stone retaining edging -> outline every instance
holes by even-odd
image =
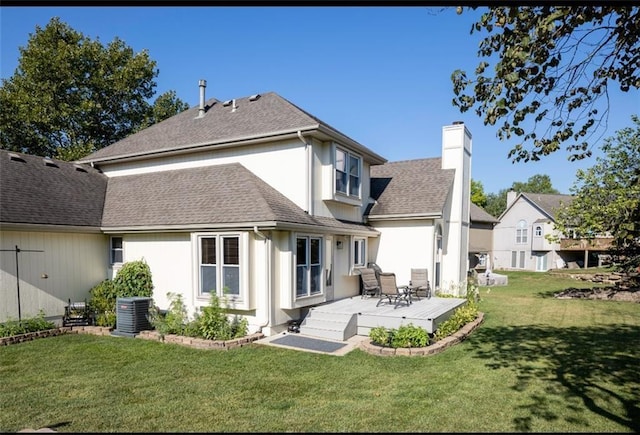
[[[241,338],[226,341],[202,339],[198,338],[173,335],[167,335],[163,338],[157,331],[142,331],[133,337],[136,338],[179,344],[201,349],[208,349],[227,350],[244,346],[265,337],[263,333],[254,333]],[[73,326],[71,327],[63,327],[0,338],[0,346],[15,344],[36,339],[72,333],[99,335],[111,335],[113,328],[96,326]]]
[[[447,348],[461,342],[484,321],[484,313],[478,312],[476,319],[468,323],[455,333],[436,342],[426,347],[414,348],[397,348],[385,347],[375,344],[370,340],[364,340],[360,345],[361,349],[373,355],[392,356],[396,355],[401,356],[430,356],[442,352]]]

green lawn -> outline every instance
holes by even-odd
[[[552,293],[568,287],[587,287],[587,283],[542,273],[508,273],[509,287],[481,288],[480,308],[485,314],[485,322],[462,343],[431,357],[379,357],[357,350],[341,357],[257,345],[226,351],[201,350],[151,341],[112,336],[70,335],[41,339],[0,348],[0,431],[13,432],[26,428],[52,427],[59,432],[496,432],[639,432],[640,424],[640,303],[553,299]]]

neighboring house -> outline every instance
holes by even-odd
[[[474,203],[470,203],[470,223],[469,246],[469,268],[479,271],[483,271],[494,268],[491,262],[493,247],[493,229],[499,220]]]
[[[592,245],[585,240],[574,239],[558,233],[554,225],[556,212],[561,206],[570,204],[573,198],[571,195],[528,193],[517,193],[510,190],[507,195],[507,207],[499,218],[499,223],[495,225],[493,233],[493,247],[494,269],[545,271],[558,268],[570,267],[599,266],[602,262],[611,239],[607,238],[598,238]],[[560,242],[552,242],[547,239],[548,235],[559,236]]]
[[[84,284],[85,294],[104,278],[113,278],[124,262],[144,259],[150,266],[154,284],[154,300],[161,309],[169,308],[169,293],[181,294],[190,314],[208,304],[211,293],[226,297],[234,312],[247,317],[251,330],[261,330],[268,335],[282,331],[290,320],[301,318],[311,306],[359,294],[359,269],[374,261],[384,270],[396,272],[399,282],[408,281],[411,267],[428,267],[432,286],[446,291],[465,283],[467,273],[471,136],[463,123],[443,127],[442,158],[389,163],[384,158],[272,92],[223,102],[213,99],[205,101],[205,83],[201,81],[199,105],[91,154],[77,162],[87,173],[106,182],[99,232],[94,224],[95,250],[101,252],[101,272]],[[5,234],[16,230],[15,244],[27,244],[32,230],[18,222],[9,227],[2,214],[2,249],[6,249]],[[57,311],[61,313],[70,289],[58,288]],[[86,228],[75,226],[60,236],[72,239]],[[87,268],[76,253],[75,269]],[[41,282],[32,282],[32,291],[38,293]],[[27,245],[33,249],[41,249],[35,241]],[[3,259],[3,274],[10,273]],[[38,209],[29,211],[38,220]],[[63,200],[73,204],[73,196]]]

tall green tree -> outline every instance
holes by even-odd
[[[470,189],[471,199],[470,197],[471,202],[483,208],[485,207],[487,200],[486,193],[485,195],[483,184],[479,181],[472,179]]]
[[[525,182],[514,182],[511,187],[511,190],[518,192],[524,192],[546,194],[559,194],[560,192],[552,186],[551,180],[549,176],[545,174],[537,174],[532,176]]]
[[[608,115],[608,88],[616,84],[624,92],[640,89],[640,6],[623,6],[617,5],[527,6],[491,6],[472,27],[471,32],[487,32],[479,46],[478,55],[482,59],[475,71],[475,77],[467,75],[466,71],[456,70],[451,76],[455,95],[453,103],[462,113],[473,108],[486,125],[497,126],[497,137],[501,139],[517,138],[518,142],[507,156],[514,161],[537,160],[565,146],[571,160],[581,159],[591,155],[589,139],[596,134]]]
[[[164,94],[153,105],[149,101],[155,92],[158,69],[146,50],[136,53],[117,37],[105,47],[100,41],[91,39],[76,31],[55,16],[44,28],[36,26],[35,33],[31,34],[26,47],[20,47],[19,63],[13,76],[3,80],[0,89],[0,144],[1,148],[39,155],[74,160],[121,139],[142,127],[175,114],[188,107],[170,91]]]
[[[496,217],[500,216],[507,206],[507,196],[509,191],[512,190],[518,193],[524,192],[529,193],[554,194],[559,194],[560,192],[552,186],[551,178],[545,174],[537,174],[532,176],[525,182],[513,182],[510,188],[500,190],[497,194],[493,193],[488,194],[485,209],[488,213]]]
[[[605,140],[602,148],[605,158],[598,157],[594,166],[586,170],[578,170],[571,191],[574,198],[570,205],[563,207],[558,213],[556,219],[556,229],[567,235],[571,230],[580,238],[591,239],[597,235],[610,234],[614,239],[614,248],[612,252],[624,270],[634,270],[640,266],[640,118],[635,114],[632,118],[635,128],[629,127],[618,131],[615,136]]]

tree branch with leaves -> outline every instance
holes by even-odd
[[[469,76],[465,71],[457,70],[451,75],[455,97],[452,103],[462,112],[474,109],[485,125],[498,126],[497,137],[502,140],[516,138],[518,143],[510,151],[508,157],[514,161],[535,161],[558,150],[564,145],[572,162],[590,156],[594,136],[608,119],[609,103],[608,87],[615,81],[622,92],[640,88],[640,8],[628,6],[531,6],[511,7],[490,7],[472,27],[471,32],[487,32],[480,44],[478,54],[482,59],[475,71],[475,76]]]

